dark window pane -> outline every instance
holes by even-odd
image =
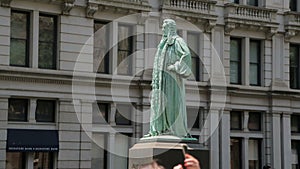
[[[108,122],[108,118],[109,104],[105,103],[94,103],[93,106],[93,123],[98,124],[107,124]]]
[[[231,39],[230,42],[230,83],[235,84],[240,84],[241,82],[241,40],[239,39]]]
[[[33,157],[34,155],[33,166],[34,166],[33,169],[53,169],[53,164],[54,162],[53,157],[53,153],[47,152],[34,152]]]
[[[37,100],[36,117],[36,121],[39,122],[54,122],[55,120],[56,105],[56,101],[52,100]]]
[[[54,56],[56,54],[52,53],[54,52],[53,47],[53,43],[41,42],[39,44],[39,68],[50,69],[55,69],[56,67],[56,60]]]
[[[57,28],[56,30],[57,25],[56,18],[55,16],[41,15],[39,17],[39,65],[38,63],[39,68],[48,69],[56,69],[56,44]]]
[[[132,56],[130,56],[133,52],[133,42],[132,29],[133,29],[132,26],[124,25],[119,25],[118,30],[118,56],[117,61],[118,69],[117,67],[118,73],[118,74],[127,75],[131,75],[132,73]]]
[[[234,111],[230,112],[230,129],[233,130],[241,130],[242,128],[242,112],[237,111]]]
[[[26,40],[18,39],[13,39],[12,37],[10,45],[10,64],[16,66],[23,66],[27,65],[27,47]]]
[[[247,0],[247,5],[258,6],[258,0]]]
[[[248,150],[249,165],[249,169],[260,169],[260,160],[261,152],[260,154],[261,150],[261,140],[255,139],[249,139],[248,146],[248,148],[249,152]]]
[[[24,169],[25,167],[26,162],[26,158],[25,153],[17,152],[7,152],[6,155],[6,169]]]
[[[200,112],[198,108],[187,108],[187,118],[188,128],[192,128],[199,129],[200,126],[199,115]]]
[[[248,128],[250,131],[260,131],[261,129],[261,113],[259,112],[249,112],[249,115]]]
[[[261,53],[260,49],[261,45],[260,41],[255,40],[251,40],[250,43],[250,85],[260,85],[260,63],[261,61],[260,57]]]
[[[299,122],[300,118],[300,115],[291,115],[291,132],[294,133],[299,133],[300,131],[300,120]]]
[[[299,82],[299,75],[300,77],[299,70],[299,46],[297,45],[290,45],[290,88],[297,89],[300,87]]]
[[[8,116],[8,121],[27,121],[28,105],[28,100],[26,99],[9,99]]]
[[[290,7],[290,10],[293,11],[297,11],[297,0],[290,0],[290,5],[289,3]]]
[[[94,72],[105,73],[109,73],[109,29],[109,25],[107,22],[95,21],[94,24],[94,68]]]
[[[117,125],[131,125],[131,106],[129,105],[124,105],[118,104],[116,108],[117,108],[115,116],[115,121]]]
[[[29,17],[29,13],[16,11],[12,11],[11,14],[11,36],[10,43],[11,41],[10,48],[10,65],[15,66],[22,66],[26,67],[28,66],[29,50],[29,24],[30,26]]]
[[[231,169],[241,169],[241,163],[242,165],[241,160],[242,162],[241,158],[242,154],[241,152],[241,148],[242,142],[241,144],[241,139],[237,138],[231,138],[230,141],[230,151],[231,165]]]
[[[299,169],[300,148],[300,141],[292,140],[291,142],[292,156],[291,160],[292,164],[292,169]]]
[[[189,79],[191,80],[195,78],[196,81],[199,81],[200,77],[199,78],[200,74],[199,72],[200,60],[198,55],[199,51],[199,35],[200,37],[199,33],[189,32],[187,34],[187,43],[189,47],[191,53],[192,61],[192,70],[193,76],[190,76]]]
[[[234,3],[239,4],[239,0],[230,0],[230,2]]]

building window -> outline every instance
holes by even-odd
[[[93,124],[106,124],[108,123],[108,119],[109,105],[108,103],[94,103],[93,106],[93,116],[92,118]]]
[[[28,99],[15,99],[11,98],[13,99],[9,99],[8,116],[8,121],[27,121],[28,107]]]
[[[200,36],[199,33],[193,32],[189,32],[188,30],[187,35],[187,41],[191,54],[192,63],[191,67],[193,75],[189,77],[191,78],[188,79],[194,79],[194,77],[196,81],[199,81],[200,79],[200,60],[198,55],[199,53],[199,40]]]
[[[247,0],[247,5],[256,6],[258,6],[258,0]]]
[[[242,162],[241,164],[242,158],[241,160],[242,153],[241,148],[242,150],[242,139],[238,138],[231,138],[230,141],[230,148],[231,164],[231,169],[238,169],[242,168]]]
[[[107,153],[106,149],[107,147],[106,138],[107,140],[106,134],[100,133],[93,133],[92,137],[93,137],[92,147],[91,168],[92,169],[106,169],[107,163]]]
[[[230,41],[230,83],[233,84],[241,84],[241,39],[231,38]]]
[[[299,169],[300,148],[300,141],[296,140],[292,140],[291,142],[292,156],[292,169]]]
[[[103,73],[108,74],[109,72],[110,66],[110,62],[109,58],[110,54],[109,49],[109,25],[107,22],[99,21],[94,21],[94,72]]]
[[[261,152],[260,154],[261,148],[261,141],[257,139],[249,139],[248,144],[249,148],[248,146],[248,155],[249,165],[249,169],[259,169],[261,168],[260,161],[261,157],[260,159]]]
[[[250,40],[250,74],[250,85],[259,86],[261,82],[260,72],[261,58],[261,52],[260,47],[261,49],[261,45],[260,41],[256,40]]]
[[[300,115],[291,115],[291,132],[294,133],[300,133]]]
[[[199,116],[201,115],[199,115],[201,112],[201,110],[197,108],[187,108],[187,122],[188,128],[190,128],[199,129],[200,127],[200,122],[201,124]]]
[[[53,157],[53,153],[47,152],[34,152],[33,157],[34,157],[33,164],[33,168],[36,169],[53,169],[53,164],[54,162]]]
[[[41,99],[37,100],[36,115],[35,115],[37,123],[38,122],[55,122],[56,103],[56,101],[54,100],[39,100]]]
[[[238,111],[233,111],[231,112],[230,113],[230,129],[233,130],[242,130],[242,112]]]
[[[57,20],[56,16],[47,15],[43,14],[40,14],[39,19],[39,47],[38,66],[39,68],[48,69],[56,69],[57,57],[57,29]]]
[[[124,134],[120,133],[122,134],[116,134],[115,137],[115,158],[114,160],[115,168],[121,169],[123,168],[127,168],[128,164],[128,151],[130,147],[130,141],[131,135],[129,134]]]
[[[30,14],[27,12],[23,12],[11,10],[11,28],[10,49],[10,64],[11,66],[15,66],[28,67],[29,65],[29,48],[30,20]]]
[[[239,0],[230,0],[230,2],[234,3],[239,4]]]
[[[290,10],[293,11],[297,11],[297,0],[290,0],[289,6],[290,4]]]
[[[261,113],[259,112],[249,112],[248,127],[249,130],[252,131],[261,131]]]
[[[7,152],[6,155],[6,169],[24,169],[26,164],[26,157],[25,153],[19,152]]]
[[[299,60],[299,45],[297,45],[291,44],[290,47],[290,88],[295,89],[299,89],[300,87],[299,81],[300,77]]]
[[[116,108],[115,121],[117,125],[131,125],[131,112],[132,110],[131,105],[117,104]]]
[[[119,24],[118,29],[118,44],[117,63],[117,70],[118,74],[125,75],[131,75],[132,73],[132,62],[133,60],[131,55],[133,52],[133,43],[134,39],[132,35],[133,31],[133,27],[130,25],[125,25]]]

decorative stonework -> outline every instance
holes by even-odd
[[[12,0],[0,0],[2,8],[3,7],[10,7],[10,4]]]
[[[101,10],[118,10],[118,12],[125,13],[137,13],[142,11],[143,12],[149,12],[151,11],[151,7],[148,2],[147,0],[88,0],[88,4],[97,4]]]
[[[216,25],[217,17],[215,10],[216,1],[202,0],[196,0],[198,1],[192,0],[165,0],[163,4],[162,9],[162,13],[165,15],[172,15],[181,17],[191,22],[201,24],[199,25],[204,25],[203,30],[207,32],[210,32],[212,28]]]
[[[64,0],[63,4],[62,13],[64,15],[69,15],[71,10],[74,6],[74,4],[75,0]]]
[[[88,3],[86,11],[86,16],[89,18],[93,18],[93,17],[95,13],[96,12],[97,12],[99,8],[98,9],[98,4],[90,3]]]
[[[269,36],[274,34],[274,31],[277,31],[279,24],[276,20],[277,12],[277,10],[260,7],[251,6],[245,5],[241,5],[230,3],[226,4],[225,5],[224,17],[225,25],[225,33],[229,35],[232,30],[239,28],[257,31],[258,30],[266,32],[266,35]]]
[[[300,13],[296,12],[295,12],[290,11],[285,13],[285,31],[286,29],[285,39],[288,40],[293,37],[298,35],[298,34],[300,30]]]

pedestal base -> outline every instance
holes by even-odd
[[[129,164],[128,169],[137,169],[143,165],[153,163],[151,162],[156,161],[166,169],[173,169],[173,167],[179,164],[183,164],[185,157],[184,153],[189,153],[200,161],[201,169],[209,169],[209,150],[205,150],[199,147],[199,143],[192,141],[187,143],[183,140],[177,137],[171,136],[158,136],[156,137],[143,138],[129,150]]]

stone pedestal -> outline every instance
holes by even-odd
[[[200,150],[196,148],[191,148],[193,147],[188,145],[195,145],[198,143],[190,143],[192,142],[187,143],[181,142],[181,139],[176,137],[159,137],[155,137],[144,139],[142,139],[129,150],[129,164],[128,169],[138,169],[139,166],[152,163],[153,161],[157,161],[157,163],[165,167],[165,169],[173,169],[173,167],[179,164],[183,164],[185,158],[184,153],[188,153],[192,155],[200,161],[201,165],[201,169],[209,169],[209,150]]]

